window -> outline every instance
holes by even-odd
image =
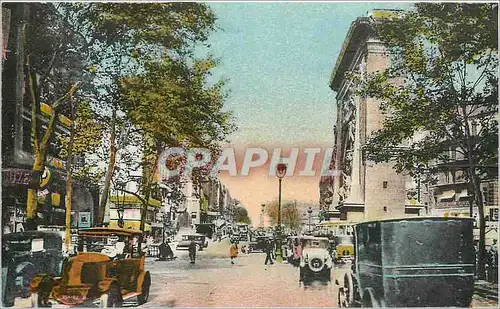
[[[388,181],[383,181],[383,188],[387,188],[388,186]]]

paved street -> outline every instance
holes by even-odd
[[[299,287],[298,280],[298,269],[286,263],[270,265],[264,265],[265,255],[261,253],[241,254],[232,266],[228,254],[229,242],[226,238],[223,242],[210,245],[208,249],[198,253],[195,265],[190,265],[188,259],[187,252],[178,252],[178,260],[171,262],[161,262],[149,260],[148,267],[152,274],[153,284],[150,300],[144,307],[168,306],[183,307],[232,307],[236,306],[251,307],[336,307],[336,289],[318,282],[306,287]]]
[[[337,307],[337,288],[334,284],[330,286],[320,282],[313,282],[310,286],[300,287],[298,281],[298,269],[286,263],[264,266],[265,254],[261,253],[244,254],[240,253],[233,266],[228,256],[229,248],[229,240],[225,239],[219,243],[210,243],[209,247],[203,251],[197,253],[196,264],[190,264],[187,251],[174,251],[178,258],[174,261],[156,261],[152,258],[147,259],[146,269],[150,271],[152,276],[152,283],[150,301],[140,307],[293,307]],[[475,294],[471,307],[497,307],[497,301],[487,299]],[[336,268],[332,273],[332,283],[336,277],[342,276],[345,270],[345,266]],[[16,299],[16,307],[29,307],[29,299]],[[135,298],[124,302],[124,307],[131,307],[136,306]]]

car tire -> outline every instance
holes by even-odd
[[[100,298],[100,306],[101,308],[114,307],[122,307],[123,300],[122,297],[121,292],[121,288],[116,284],[111,284],[111,285],[107,293],[102,294]]]
[[[150,294],[151,279],[149,271],[145,273],[144,279],[141,288],[141,294],[137,296],[137,299],[138,305],[141,305],[147,302],[149,298]]]

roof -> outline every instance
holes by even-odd
[[[101,227],[92,227],[94,228],[83,229],[79,230],[79,235],[116,235],[131,236],[143,234],[140,230],[130,229],[117,228]]]
[[[330,88],[335,91],[338,91],[341,87],[345,72],[349,69],[350,64],[354,61],[354,57],[358,49],[359,45],[366,41],[368,37],[374,34],[374,29],[371,24],[375,20],[379,20],[396,18],[404,14],[404,11],[391,9],[376,9],[371,12],[370,17],[358,17],[351,25],[345,38],[330,79]]]
[[[368,36],[373,31],[370,22],[370,18],[366,17],[358,17],[351,25],[345,38],[330,78],[330,88],[335,91],[339,90],[343,80],[345,72],[348,70],[349,66],[353,60],[359,46]]]
[[[4,234],[3,236],[5,240],[25,239],[30,238],[37,238],[54,237],[61,238],[61,236],[60,232],[54,231],[41,231],[35,230],[33,231],[28,231],[12,233]]]
[[[300,239],[311,240],[321,240],[328,241],[330,240],[326,237],[322,237],[306,236],[299,236]]]
[[[474,218],[468,217],[451,217],[429,216],[412,216],[414,217],[409,217],[389,218],[385,218],[376,220],[372,220],[374,219],[359,222],[358,224],[363,224],[367,223],[380,222],[403,221],[413,221],[434,220],[440,220],[445,221],[450,220],[475,220]]]

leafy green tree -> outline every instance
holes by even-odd
[[[210,58],[195,60],[190,65],[186,59],[175,59],[166,56],[161,62],[147,62],[145,66],[145,73],[121,79],[121,92],[123,96],[121,103],[127,115],[142,133],[144,140],[142,151],[142,189],[147,201],[152,184],[157,181],[158,161],[161,153],[165,147],[198,147],[216,150],[225,138],[234,128],[231,118],[231,113],[223,111],[225,94],[222,89],[224,83],[221,81],[212,85],[208,85],[207,78],[217,63]],[[146,209],[143,209],[141,217],[141,229],[144,225]]]
[[[296,202],[286,201],[288,202],[282,202],[281,209],[281,223],[292,230],[296,230],[300,229],[301,225],[301,218],[298,207]],[[271,224],[277,224],[278,220],[278,201],[273,201],[266,204],[266,211],[269,218],[270,218]]]
[[[101,144],[102,127],[96,122],[92,111],[88,102],[83,101],[75,103],[73,99],[72,106],[72,113],[71,117],[73,120],[71,124],[69,137],[65,136],[60,137],[59,141],[61,145],[60,155],[66,162],[66,192],[65,196],[66,218],[65,222],[66,228],[66,249],[69,250],[70,240],[72,199],[73,177],[78,180],[88,181],[92,176],[92,171],[88,170],[88,165],[75,164],[75,158],[85,159],[89,155],[93,153]],[[95,179],[92,183],[96,184]]]
[[[251,224],[251,220],[249,216],[248,217],[248,213],[247,209],[241,206],[238,206],[234,208],[234,220],[236,223],[240,223]]]
[[[485,226],[483,202],[480,185],[481,181],[497,174],[498,148],[498,4],[432,3],[416,3],[414,10],[390,19],[373,21],[377,35],[388,48],[390,64],[387,69],[367,76],[351,75],[361,84],[359,95],[380,99],[381,109],[385,116],[382,129],[375,133],[366,146],[367,156],[377,162],[394,162],[397,172],[409,172],[412,176],[431,175],[444,170],[436,170],[436,160],[448,161],[452,165],[457,163],[445,155],[452,147],[465,158],[463,169],[473,195],[473,201],[478,210],[480,235],[479,248],[479,276],[484,277],[485,243]]]
[[[80,37],[84,38],[87,51],[87,66],[93,74],[93,81],[88,88],[87,94],[91,99],[94,110],[99,111],[102,116],[98,119],[103,125],[105,129],[106,148],[99,152],[107,163],[99,214],[98,225],[102,222],[112,179],[124,171],[115,174],[115,166],[124,162],[117,162],[132,155],[126,151],[127,145],[140,143],[141,139],[134,138],[138,133],[133,124],[128,121],[119,102],[121,98],[119,80],[125,76],[130,76],[138,72],[144,72],[144,62],[162,58],[164,54],[189,55],[194,44],[205,41],[208,35],[215,28],[215,15],[207,5],[199,3],[64,3],[59,5],[67,25],[78,25]]]
[[[28,77],[25,84],[29,107],[26,109],[31,110],[31,138],[34,161],[32,167],[35,181],[45,168],[47,161],[47,157],[51,149],[50,145],[54,138],[55,125],[61,115],[68,115],[68,102],[76,93],[85,75],[82,58],[79,52],[81,40],[75,35],[71,28],[66,28],[59,19],[59,13],[53,4],[44,3],[16,4],[20,20],[25,20],[22,33],[23,49],[17,52],[25,54],[25,73],[17,72]],[[27,229],[36,229],[37,197],[37,186],[28,189],[27,200]],[[41,126],[39,115],[42,108],[50,115],[45,126]]]

